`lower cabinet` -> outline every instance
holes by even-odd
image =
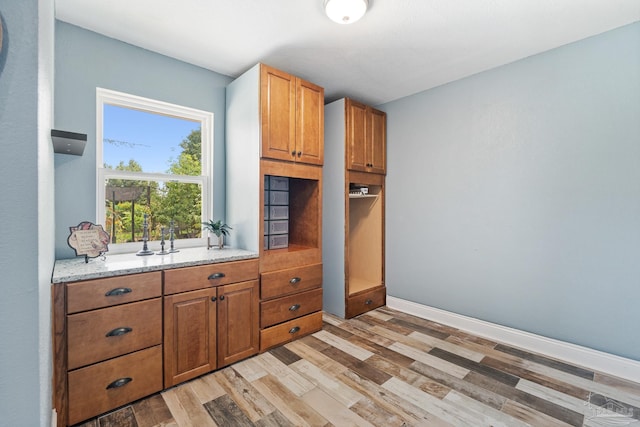
[[[345,318],[351,318],[357,316],[366,312],[385,305],[386,303],[386,289],[383,285],[369,290],[363,291],[357,294],[347,296]]]
[[[227,285],[218,289],[217,329],[218,341],[218,369],[258,353],[259,347],[259,283],[257,279],[253,281]]]
[[[158,345],[153,347],[86,367],[71,371],[68,376],[69,412],[69,424],[74,424],[159,391],[163,389],[162,376],[162,346]]]
[[[217,304],[217,288],[212,288],[165,296],[164,301],[164,383],[167,388],[215,369],[217,365],[217,324],[216,320]]]
[[[260,307],[260,351],[265,351],[272,347],[286,343],[292,340],[322,329],[322,264],[313,264],[308,266],[263,273],[261,275],[260,294],[261,298]]]
[[[162,272],[151,272],[110,278],[55,284],[53,288],[53,347],[54,353],[53,402],[58,414],[57,425],[73,425],[163,389],[162,318]]]
[[[198,266],[164,271],[164,386],[169,387],[227,365],[258,353],[259,347],[259,297],[258,260]],[[196,289],[183,292],[176,292],[184,289]]]
[[[74,425],[136,400],[319,330],[322,326],[322,263],[259,274],[259,261],[254,259],[241,261],[212,264],[53,285],[53,340],[54,358],[53,399],[59,426]]]
[[[164,296],[164,379],[165,387],[169,387],[258,353],[258,302],[259,282],[256,280]]]

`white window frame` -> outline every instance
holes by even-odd
[[[106,219],[105,196],[105,179],[112,179],[150,180],[154,181],[192,183],[200,184],[202,189],[202,208],[201,217],[205,222],[210,218],[213,211],[212,181],[213,173],[213,134],[214,117],[213,113],[205,111],[98,87],[96,91],[96,168],[97,172],[96,189],[96,223],[103,224]],[[104,142],[103,125],[104,104],[139,110],[151,113],[200,122],[201,130],[201,170],[202,175],[198,176],[174,175],[170,174],[120,171],[104,168],[103,155]],[[139,251],[142,247],[140,242],[109,244],[109,253],[129,253]],[[207,239],[206,234],[200,238],[175,240],[174,247],[181,248],[206,245]],[[151,250],[160,250],[159,241],[148,243]]]

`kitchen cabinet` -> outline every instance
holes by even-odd
[[[259,353],[260,320],[258,259],[249,259],[104,278],[56,283],[52,287],[53,319],[53,403],[57,413],[57,426],[73,425],[187,380]]]
[[[57,284],[53,288],[54,319],[53,323],[54,349],[54,404],[59,412],[58,425],[74,424],[143,397],[162,390],[162,272],[152,272],[125,276]]]
[[[322,264],[314,264],[293,268],[261,273],[261,297],[260,310],[261,314],[260,351],[265,351],[274,346],[283,344],[308,334],[318,331],[322,328]]]
[[[341,317],[349,318],[386,304],[384,237],[385,223],[385,174],[350,170],[350,162],[353,157],[350,148],[354,111],[362,113],[357,120],[366,123],[366,108],[360,108],[360,104],[344,98],[325,106],[325,134],[327,141],[325,148],[325,175],[323,199],[323,273],[325,282],[324,291],[323,309]]]
[[[322,198],[324,146],[324,96],[322,88],[293,76],[259,63],[227,86],[226,103],[226,153],[227,177],[226,222],[235,229],[230,238],[232,246],[242,247],[259,253],[260,267],[260,310],[261,314],[260,351],[316,331],[322,328],[321,296],[322,292]],[[272,211],[277,215],[277,223],[273,222]],[[279,183],[277,188],[270,186],[274,182]]]
[[[345,102],[346,114],[346,128],[347,170],[386,174],[386,114],[369,106],[347,98]]]
[[[273,137],[274,130],[291,129],[290,120],[277,121],[275,110],[278,105],[282,111],[290,109],[291,101],[271,102],[268,114],[261,106],[264,102],[265,72],[270,76],[271,92],[275,92],[276,82],[280,72],[259,63],[229,84],[227,88],[226,105],[226,222],[235,230],[228,239],[232,247],[240,247],[259,253],[260,263],[260,272],[272,271],[312,264],[321,263],[322,181],[323,175],[321,166],[291,161],[287,158],[277,159],[265,157],[264,145],[275,146],[277,142],[264,142]],[[288,183],[287,197],[288,215],[286,220],[288,229],[286,244],[281,245],[276,249],[265,244],[265,221],[269,220],[265,215],[265,206],[270,205],[265,197],[266,184],[271,176],[285,178]],[[312,114],[320,129],[316,134],[321,141],[324,137],[324,108],[320,108],[319,112]],[[324,144],[318,143],[318,158],[323,158]],[[291,118],[291,113],[281,113]]]
[[[323,164],[323,125],[324,89],[312,83],[266,65],[260,64],[260,105],[262,121],[261,126],[262,138],[261,145],[263,158],[298,162],[319,165]]]
[[[259,348],[259,312],[258,308],[259,290],[257,261],[239,261],[241,262],[181,268],[165,271],[164,323],[164,386],[169,387],[245,358],[257,353]],[[197,286],[201,289],[168,294],[186,288],[190,289]],[[229,283],[236,274],[235,280],[244,280],[237,283]]]

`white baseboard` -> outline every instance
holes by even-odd
[[[562,360],[572,364],[640,383],[640,362],[611,354],[515,329],[469,317],[394,297],[387,295],[386,300],[387,306],[393,309],[470,332],[476,335]]]

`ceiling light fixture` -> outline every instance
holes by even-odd
[[[324,5],[327,16],[335,22],[342,24],[349,24],[358,21],[366,12],[368,5],[368,0],[325,0]]]

